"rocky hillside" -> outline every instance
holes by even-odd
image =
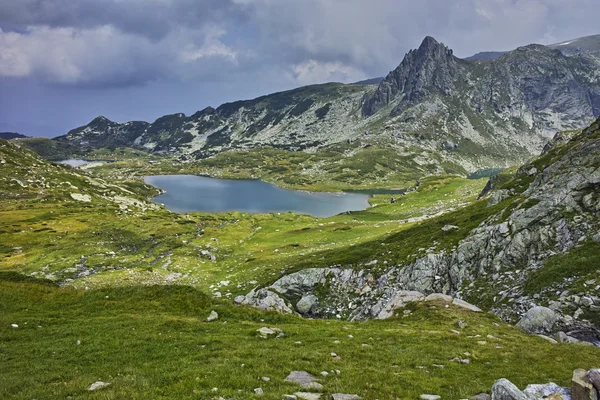
[[[360,265],[332,264],[325,268],[305,268],[280,278],[267,287],[254,290],[236,301],[263,308],[314,316],[346,315],[350,319],[387,318],[411,301],[424,300],[426,295],[441,293],[432,300],[458,303],[471,308],[455,298],[465,299],[482,308],[491,310],[505,319],[516,322],[528,310],[541,306],[549,308],[551,324],[532,329],[538,333],[548,333],[562,329],[576,336],[599,338],[600,282],[597,272],[600,248],[600,118],[594,124],[573,137],[570,141],[559,140],[540,157],[519,169],[513,176],[502,175],[491,182],[482,199],[466,208],[416,226],[410,232],[391,237],[381,244],[381,252],[365,256]],[[407,257],[392,249],[401,240],[403,247],[422,246]],[[415,235],[421,238],[420,244],[413,244]],[[352,249],[358,254],[362,251],[358,246]],[[336,260],[332,253],[330,260]]]
[[[248,100],[224,104],[216,109],[209,107],[190,116],[175,114],[162,117],[153,123],[139,122],[116,123],[101,116],[55,140],[83,147],[130,146],[157,153],[171,154],[185,158],[203,158],[220,152],[266,146],[289,150],[316,150],[332,144],[358,140],[369,143],[385,141],[387,146],[424,157],[423,162],[439,165],[443,163],[428,156],[438,152],[442,159],[459,165],[470,172],[483,168],[504,167],[522,163],[538,152],[557,131],[584,127],[600,114],[600,61],[592,56],[569,56],[545,46],[530,45],[508,53],[494,61],[467,61],[456,58],[451,50],[428,36],[418,48],[409,52],[399,66],[377,85],[359,83],[351,85],[334,83],[310,86]]]

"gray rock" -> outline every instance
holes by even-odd
[[[234,298],[234,302],[237,304],[243,304],[246,298],[246,296],[240,295],[241,296],[237,296]]]
[[[332,394],[332,400],[358,400],[362,399],[357,395],[353,394],[348,394],[334,393],[336,394]]]
[[[437,395],[427,394],[422,394],[421,396],[420,394],[420,399],[427,400],[437,400],[441,399],[441,396]]]
[[[540,334],[537,335],[537,336],[553,344],[557,344],[558,342],[558,341],[550,337]]]
[[[421,292],[415,291],[400,290],[395,292],[391,298],[382,305],[382,309],[374,308],[378,311],[374,318],[381,319],[385,319],[393,316],[395,310],[399,308],[403,308],[408,303],[418,301],[422,301],[425,297]]]
[[[560,318],[559,315],[549,308],[540,306],[536,306],[527,311],[520,321],[519,321],[516,326],[525,332],[533,334],[543,334],[552,332],[553,328]]]
[[[306,389],[321,389],[322,385],[317,382],[317,378],[311,374],[305,371],[292,371],[285,379],[285,381],[295,383]],[[297,393],[294,394],[298,395]]]
[[[450,296],[445,294],[438,293],[434,293],[425,297],[424,301],[429,302],[442,302],[451,303],[454,299]]]
[[[593,385],[590,381],[587,376],[587,371],[583,369],[576,369],[573,373],[571,384],[571,395],[573,400],[598,400],[598,393]]]
[[[459,229],[459,227],[454,225],[445,225],[442,229],[442,231],[446,232],[451,230],[455,230]]]
[[[296,395],[299,399],[308,400],[319,400],[321,397],[321,395],[317,393],[303,392],[297,392],[293,394]]]
[[[273,337],[277,334],[281,333],[281,329],[277,328],[272,328],[262,327],[256,331],[261,338],[266,339]]]
[[[210,322],[217,320],[218,318],[219,317],[217,312],[213,310],[212,310],[210,314],[205,321]]]
[[[293,312],[292,308],[277,294],[267,289],[258,289],[250,292],[245,298],[242,304],[247,304],[261,310],[275,311],[287,314],[292,314]]]
[[[509,190],[504,189],[500,189],[493,192],[492,193],[487,203],[488,207],[494,206],[495,205],[512,196]]]
[[[90,391],[95,391],[101,389],[110,385],[112,383],[101,382],[103,381],[97,381],[90,385],[87,390]]]
[[[312,309],[316,304],[318,300],[317,296],[316,296],[312,294],[309,294],[304,296],[300,299],[296,305],[296,308],[300,314],[307,314],[311,312]]]
[[[491,400],[491,395],[487,393],[481,393],[471,397],[471,399],[476,400]]]
[[[465,301],[460,299],[454,298],[452,302],[452,304],[456,306],[470,311],[477,312],[482,312],[482,310],[476,306],[469,303]]]
[[[516,386],[506,379],[500,379],[493,384],[491,398],[493,400],[531,400],[531,398],[516,387]]]
[[[560,386],[555,383],[551,382],[546,384],[531,384],[526,387],[523,392],[526,394],[531,396],[536,399],[549,397],[551,395],[557,393],[563,396],[563,400],[564,399],[570,398],[570,390],[566,388]]]
[[[264,393],[262,388],[256,388],[252,391],[254,391],[255,395],[260,396],[262,396]]]
[[[596,389],[596,390],[600,392],[600,369],[595,368],[597,369],[590,369],[587,373],[587,378],[592,384]]]

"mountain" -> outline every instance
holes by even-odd
[[[436,166],[442,172],[444,162],[456,163],[469,172],[485,168],[505,167],[522,163],[539,152],[552,136],[558,131],[582,128],[600,114],[600,60],[590,56],[567,56],[557,50],[542,45],[529,45],[507,53],[496,60],[487,62],[462,60],[454,56],[451,50],[431,37],[426,37],[418,49],[410,51],[397,68],[388,74],[378,85],[350,85],[335,83],[309,86],[260,97],[256,99],[223,104],[217,108],[209,107],[190,116],[175,114],[162,117],[152,123],[138,122],[117,123],[101,117],[54,140],[83,147],[129,146],[156,153],[173,155],[188,159],[207,157],[225,151],[268,146],[291,151],[302,150],[314,151],[334,144],[359,140],[369,143],[382,143],[401,152],[420,156],[422,163]]]
[[[548,47],[560,50],[563,54],[568,55],[591,55],[600,58],[600,34],[596,35],[588,36],[557,43],[549,46]]]
[[[546,46],[548,47],[559,50],[564,54],[569,56],[578,55],[591,55],[600,58],[600,35],[593,35],[574,39]],[[489,61],[496,60],[508,52],[506,51],[485,51],[474,54],[476,55],[465,58],[465,60],[476,61]]]
[[[472,61],[490,61],[495,60],[499,58],[503,55],[507,53],[503,51],[483,51],[485,52],[480,52],[473,55],[474,56],[466,57],[465,60]]]
[[[9,140],[19,138],[25,138],[28,137],[24,135],[19,133],[9,132],[0,132],[0,139]]]

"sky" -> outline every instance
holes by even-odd
[[[425,36],[432,36],[454,50],[455,55],[464,58],[480,51],[507,50],[531,43],[549,44],[597,33],[598,0],[24,0],[0,0],[0,131],[12,131],[34,136],[52,137],[87,123],[99,114],[118,122],[133,120],[153,121],[162,115],[180,112],[189,114],[209,106],[216,107],[224,102],[251,98],[304,85],[334,81],[347,83],[385,75],[399,64],[408,50],[418,47]]]

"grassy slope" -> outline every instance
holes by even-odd
[[[49,284],[0,272],[0,397],[22,399],[87,398],[106,399],[129,398],[179,398],[216,399],[220,396],[241,399],[253,398],[252,389],[262,386],[265,399],[280,399],[282,394],[295,392],[299,388],[283,380],[291,370],[306,370],[316,375],[323,371],[340,370],[340,375],[332,374],[320,380],[324,387],[323,393],[356,393],[367,399],[411,399],[425,393],[434,393],[446,398],[464,398],[489,389],[497,378],[506,377],[522,387],[525,383],[554,381],[567,386],[573,368],[595,366],[600,350],[577,346],[553,345],[538,337],[525,335],[488,314],[476,314],[454,309],[420,306],[408,317],[364,323],[309,320],[269,313],[216,301],[193,289],[184,287],[136,287],[80,291],[57,288]],[[254,335],[261,326],[280,327],[286,334],[285,338],[264,340]],[[95,393],[85,389],[99,379],[112,385]],[[464,319],[468,326],[458,335],[451,332],[457,319]],[[213,309],[218,311],[220,319],[210,324],[203,321]],[[456,357],[467,358],[472,362],[466,365],[448,361]],[[332,359],[330,352],[335,352],[341,357]],[[270,382],[261,381],[262,376],[270,377]]]

